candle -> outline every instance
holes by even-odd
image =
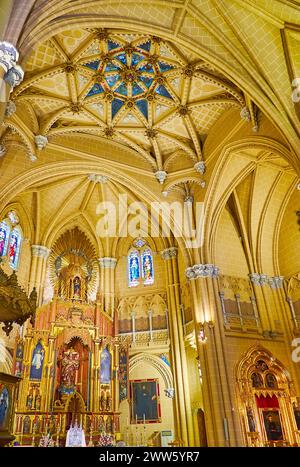
[[[143,422],[145,425],[145,414],[143,414]]]
[[[137,413],[136,416],[136,425],[138,423],[137,418]]]

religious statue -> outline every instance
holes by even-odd
[[[100,403],[101,411],[105,411],[106,407],[106,403],[104,391],[103,393],[102,391],[100,399]]]
[[[62,370],[61,371],[61,384],[63,388],[69,389],[73,390],[75,386],[76,372],[79,368],[79,353],[77,352],[72,347],[68,350],[63,352],[63,356],[61,366]]]
[[[0,395],[0,428],[1,428],[5,427],[8,410],[9,400],[9,394],[7,389],[5,387]]]
[[[81,297],[81,281],[79,277],[77,276],[76,276],[73,283],[73,298],[78,299],[82,298]]]
[[[112,399],[109,393],[108,392],[106,399],[106,411],[110,411],[111,409],[111,405]]]
[[[247,414],[249,429],[250,432],[256,432],[256,428],[254,418],[252,409],[249,407],[247,407]]]
[[[28,409],[32,409],[33,403],[33,396],[31,392],[30,392],[28,396],[27,397],[27,401],[26,405]]]
[[[44,358],[44,350],[41,344],[39,343],[38,343],[34,350],[31,364],[30,375],[30,379],[40,380],[42,375],[42,371]]]
[[[38,393],[38,395],[36,395],[35,400],[35,408],[36,410],[40,410],[41,404],[41,397]]]

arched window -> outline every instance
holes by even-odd
[[[21,228],[19,224],[19,217],[15,211],[9,211],[6,218],[0,222],[0,257],[7,257],[9,266],[13,269],[16,270],[18,266],[21,246],[23,237]]]
[[[146,285],[152,285],[154,282],[154,276],[153,255],[151,250],[144,239],[138,237],[133,243],[133,247],[129,250],[127,259],[128,279],[128,286],[133,287],[137,286],[141,284]]]
[[[134,287],[140,284],[140,261],[139,252],[136,250],[132,250],[128,255],[128,283],[129,287]]]
[[[21,229],[19,227],[15,227],[11,232],[9,242],[9,249],[8,254],[9,260],[9,264],[12,269],[16,270],[18,265],[19,260],[22,237]]]
[[[150,285],[154,283],[153,259],[152,254],[150,248],[147,248],[142,251],[141,255],[142,271],[143,284],[146,285]]]
[[[9,241],[10,227],[7,222],[6,220],[5,220],[0,223],[0,257],[2,257],[6,255],[7,251],[8,241]]]

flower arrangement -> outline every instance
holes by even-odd
[[[112,435],[105,433],[101,433],[99,440],[98,446],[107,446],[105,447],[113,446],[114,439]]]

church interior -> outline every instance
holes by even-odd
[[[82,446],[223,447],[300,446],[300,56],[300,4],[293,0],[49,0],[1,0],[0,12],[0,446]],[[168,223],[164,214],[169,209]]]

